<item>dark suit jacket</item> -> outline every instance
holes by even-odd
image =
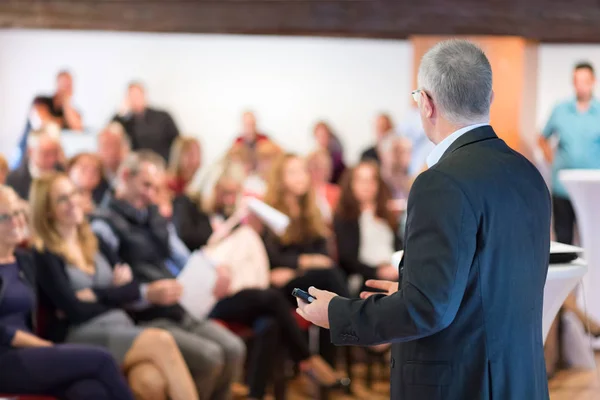
[[[27,200],[29,195],[30,187],[33,180],[29,170],[28,163],[23,161],[19,166],[19,167],[10,172],[7,177],[6,181],[6,185],[12,187],[17,193],[21,198]]]
[[[387,342],[393,342],[391,366],[391,399],[411,400],[548,399],[548,391],[543,349],[542,326],[543,291],[548,267],[550,240],[550,195],[542,178],[534,166],[497,137],[491,127],[487,126],[467,132],[452,144],[438,163],[416,179],[409,196],[403,272],[398,292],[390,296],[376,295],[366,300],[333,299],[329,308],[332,341],[342,345],[368,345]]]
[[[372,279],[376,279],[377,266],[366,265],[359,261],[360,239],[360,226],[358,220],[347,220],[337,216],[334,219],[334,228],[338,258],[338,262],[341,268],[348,274],[360,274],[365,280]],[[402,250],[402,240],[395,234],[394,250]]]
[[[32,290],[32,294],[36,297],[36,286],[35,265],[31,254],[26,250],[20,249],[16,249],[15,254],[16,261],[21,271],[20,274],[20,278],[26,282]],[[0,348],[5,347],[10,347],[9,336],[7,332],[6,327],[2,325],[2,319],[7,316],[0,314]],[[37,320],[36,309],[32,309],[30,314],[27,323],[31,331],[35,333],[37,328]],[[0,277],[0,306],[4,299],[6,287],[1,276]],[[35,298],[33,304],[37,304],[37,300]]]

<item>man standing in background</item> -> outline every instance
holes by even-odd
[[[548,163],[552,165],[552,187],[554,226],[557,242],[572,244],[574,233],[575,215],[573,207],[566,190],[558,178],[559,172],[564,169],[591,169],[600,168],[600,103],[594,98],[593,93],[595,82],[594,68],[591,64],[585,62],[575,65],[573,79],[576,97],[558,104],[554,108],[539,140],[540,146]],[[559,141],[554,151],[551,140],[554,137]]]
[[[70,72],[63,70],[58,73],[56,79],[56,92],[51,96],[37,96],[33,101],[27,121],[25,129],[18,146],[18,153],[12,161],[11,166],[12,169],[17,168],[21,163],[22,159],[26,156],[28,135],[31,130],[39,130],[49,123],[54,123],[61,129],[65,129],[77,131],[81,131],[83,127],[82,119],[78,111],[74,108],[72,103],[73,91],[73,79]]]
[[[178,129],[172,117],[168,112],[148,107],[145,90],[142,84],[137,82],[133,82],[128,87],[127,95],[119,113],[112,119],[122,124],[131,142],[131,149],[135,151],[143,149],[151,150],[160,155],[167,162],[170,150],[172,144],[179,134]]]

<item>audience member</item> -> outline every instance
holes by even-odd
[[[379,279],[396,281],[399,277],[398,269],[390,264],[393,252],[402,249],[402,244],[396,233],[397,220],[393,212],[387,207],[391,198],[390,191],[383,181],[375,160],[361,162],[355,167],[347,171],[342,180],[342,192],[334,220],[334,230],[337,243],[338,254],[340,267],[345,270],[348,275],[359,274],[363,279],[363,283],[370,279]]]
[[[0,364],[4,366],[0,375],[0,393],[20,395],[46,395],[59,397],[68,400],[90,399],[107,400],[134,400],[115,362],[107,351],[97,347],[73,345],[56,345],[35,335],[34,331],[37,301],[36,294],[36,270],[34,261],[28,252],[15,248],[22,240],[21,231],[20,206],[18,197],[13,190],[5,186],[0,186],[0,294]]]
[[[242,144],[250,148],[252,151],[255,150],[257,144],[264,141],[269,140],[268,136],[264,134],[259,132],[257,128],[257,124],[255,114],[251,111],[247,111],[242,114],[242,130],[240,135],[236,139],[234,144]]]
[[[382,140],[390,135],[394,135],[394,127],[391,118],[388,114],[382,113],[377,117],[375,127],[375,137],[376,141],[374,146],[370,147],[363,152],[361,156],[361,161],[372,160],[378,163],[380,162],[380,153],[379,146]]]
[[[381,177],[390,190],[392,199],[406,201],[408,196],[413,179],[409,172],[411,157],[411,142],[406,138],[393,135],[388,135],[380,144]]]
[[[317,148],[328,152],[332,161],[332,172],[330,180],[330,183],[338,183],[346,167],[344,161],[343,147],[340,140],[333,132],[328,124],[324,121],[320,121],[315,126],[313,132],[317,144]]]
[[[266,183],[274,162],[282,153],[282,149],[270,140],[265,140],[257,144],[256,149],[256,168],[247,178],[244,183],[244,190],[246,195],[254,196],[259,198],[263,197],[266,191]]]
[[[600,168],[600,132],[597,128],[600,124],[600,104],[593,94],[595,83],[595,75],[593,66],[588,63],[581,63],[576,65],[573,74],[573,83],[575,90],[575,98],[563,102],[555,106],[540,138],[539,142],[547,162],[552,165],[552,185],[554,228],[556,235],[556,240],[562,243],[572,244],[574,235],[575,213],[567,191],[558,178],[559,172],[564,169],[595,169]],[[555,152],[552,148],[550,138],[558,138],[558,145]]]
[[[157,281],[147,285],[143,295],[138,283],[133,280],[130,268],[125,264],[113,265],[99,250],[99,244],[86,219],[81,206],[80,193],[66,175],[56,174],[34,180],[31,196],[32,219],[36,238],[35,260],[39,272],[43,303],[50,317],[46,327],[48,334],[54,341],[76,343],[91,344],[107,348],[124,369],[132,387],[140,399],[167,398],[185,400],[198,398],[191,376],[173,338],[168,332],[152,328],[145,329],[137,326],[124,310],[135,302],[143,299],[151,304],[172,304],[175,300],[163,291],[163,282]]]
[[[30,132],[27,139],[27,148],[28,156],[22,164],[15,170],[11,171],[7,178],[6,183],[14,189],[21,198],[26,199],[28,198],[32,180],[59,168],[60,159],[62,150],[58,136],[54,133],[44,128],[44,130]]]
[[[174,142],[171,148],[168,169],[169,176],[168,179],[168,186],[174,195],[179,195],[185,192],[186,189],[193,179],[196,173],[201,166],[201,150],[199,141],[192,137],[185,137],[179,136]]]
[[[411,152],[411,161],[409,167],[409,175],[414,178],[425,169],[427,168],[426,161],[427,157],[431,152],[435,146],[427,137],[423,128],[420,113],[412,98],[410,102],[411,105],[406,114],[399,124],[399,131],[400,136],[408,138],[410,140],[412,149]]]
[[[0,185],[4,185],[6,182],[7,177],[9,173],[9,168],[8,163],[5,157],[1,155],[0,156]]]
[[[323,150],[318,150],[307,156],[307,166],[315,194],[316,201],[321,213],[327,224],[331,224],[333,219],[333,211],[336,207],[340,196],[340,189],[338,185],[330,183],[329,184],[332,172],[332,163],[331,158],[327,152]]]
[[[290,293],[296,287],[307,291],[310,286],[327,287],[331,292],[349,294],[342,272],[335,264],[329,254],[327,240],[329,232],[317,206],[306,165],[303,159],[293,154],[285,154],[275,164],[268,185],[265,202],[290,218],[290,223],[283,235],[279,236],[269,230],[265,230],[263,237],[271,268],[271,284],[284,293],[292,305],[296,306],[296,300]],[[333,365],[335,352],[332,346],[321,347],[322,354],[329,363]],[[329,339],[324,330],[322,344],[330,343]]]
[[[162,279],[173,279],[185,265],[190,255],[189,251],[154,204],[158,187],[164,181],[165,165],[161,157],[149,151],[141,151],[129,154],[119,171],[115,193],[103,207],[98,208],[92,226],[97,235],[125,262],[131,266],[134,276],[142,282],[152,282]],[[136,313],[136,317],[146,326],[166,329],[173,334],[196,382],[199,393],[208,399],[228,399],[230,392],[230,385],[240,376],[245,354],[245,344],[228,330],[209,320],[196,321],[179,306],[157,307]],[[219,277],[216,285],[227,279],[218,268]]]
[[[79,191],[80,199],[85,215],[89,215],[95,209],[96,205],[100,204],[109,189],[108,184],[102,177],[102,164],[100,158],[94,153],[80,153],[68,161],[67,170],[70,179]]]
[[[109,188],[113,188],[117,172],[119,167],[129,152],[131,145],[123,126],[117,122],[112,122],[99,133],[97,142],[98,150],[98,155],[101,161],[103,169],[103,173],[102,180],[105,181]]]
[[[27,121],[26,126],[19,143],[19,149],[17,157],[13,161],[12,168],[16,168],[20,165],[22,160],[26,155],[28,134],[33,130],[38,130],[43,129],[49,122],[58,125],[59,129],[68,129],[78,131],[83,130],[83,124],[81,116],[72,104],[73,88],[73,80],[70,72],[63,70],[58,73],[56,79],[56,90],[53,96],[37,96],[33,101]]]
[[[268,376],[276,358],[278,349],[276,345],[277,337],[289,351],[293,360],[299,364],[301,370],[311,376],[322,385],[331,386],[337,383],[337,378],[332,368],[319,356],[311,356],[306,339],[296,323],[284,294],[277,289],[269,289],[269,261],[263,244],[257,233],[250,227],[241,223],[247,212],[240,203],[245,176],[242,165],[232,163],[227,165],[217,181],[214,200],[203,210],[188,201],[184,203],[186,208],[177,208],[178,232],[191,248],[201,248],[216,264],[227,266],[231,279],[225,297],[221,298],[211,313],[211,317],[231,323],[239,323],[254,327],[257,332],[254,342],[249,375],[250,398],[257,399],[263,398]]]
[[[132,150],[148,149],[153,151],[160,155],[166,160],[168,160],[170,148],[175,139],[179,136],[179,132],[170,114],[165,111],[148,107],[146,98],[145,89],[142,84],[138,82],[134,82],[129,85],[126,97],[118,113],[113,119],[122,124],[131,142]]]

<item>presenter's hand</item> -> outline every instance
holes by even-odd
[[[338,295],[331,292],[317,289],[311,286],[308,291],[310,295],[311,295],[317,299],[309,304],[297,298],[298,307],[296,311],[301,316],[308,321],[322,328],[329,329],[329,318],[328,314],[329,304],[332,299]]]
[[[361,292],[360,296],[362,299],[366,299],[372,295],[377,294],[381,294],[390,295],[398,291],[399,286],[398,282],[391,281],[377,280],[367,280],[365,284],[371,288],[386,292],[385,293],[379,292],[368,292],[370,291]]]
[[[377,278],[387,281],[397,281],[399,277],[399,273],[397,268],[391,265],[383,265],[379,267],[378,267],[376,272]]]

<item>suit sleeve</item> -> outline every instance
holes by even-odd
[[[414,184],[409,201],[406,244],[404,258],[403,280],[398,292],[389,296],[375,295],[366,300],[351,300],[339,297],[332,300],[329,309],[332,343],[340,345],[370,345],[389,342],[403,342],[430,336],[449,326],[455,318],[466,288],[470,268],[474,260],[476,245],[477,221],[469,200],[456,182],[437,170],[429,170],[418,177]]]

